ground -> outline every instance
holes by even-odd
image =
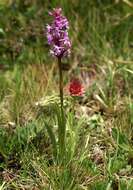
[[[133,5],[132,1],[122,0],[107,1],[91,0],[86,0],[82,1],[78,0],[64,1],[55,0],[50,3],[46,0],[34,0],[0,1],[0,111],[0,190],[133,190],[133,184],[133,88],[133,15],[132,13]],[[57,60],[49,54],[49,48],[45,33],[46,24],[50,22],[48,11],[55,7],[62,7],[64,14],[69,19],[70,30],[69,35],[72,42],[71,56],[63,61],[64,93],[64,101],[66,124],[66,151],[64,161],[65,164],[61,164],[55,158],[59,148],[58,139],[58,133],[60,102],[58,86],[59,81]],[[74,101],[70,95],[68,88],[70,80],[75,76],[81,81],[85,91],[83,97],[78,98]]]

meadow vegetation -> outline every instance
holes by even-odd
[[[0,0],[0,190],[133,190],[133,4],[131,0],[32,0]],[[64,92],[64,102],[66,122],[66,150],[64,164],[60,164],[56,158],[58,151],[58,126],[60,122],[60,103],[58,86],[59,80],[57,62],[49,53],[49,48],[47,42],[45,29],[49,19],[48,11],[54,7],[62,7],[65,16],[69,19],[70,30],[69,35],[72,42],[72,48],[70,57],[63,60]],[[81,98],[77,99],[73,107],[73,101],[68,92],[68,85],[72,77],[77,76],[82,83],[85,89],[85,95]]]

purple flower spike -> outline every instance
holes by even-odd
[[[59,58],[61,58],[69,55],[70,54],[71,44],[68,34],[69,25],[68,21],[66,17],[62,15],[62,9],[60,8],[56,8],[55,10],[54,8],[52,12],[49,12],[49,15],[53,17],[53,22],[49,25],[46,26],[47,32],[47,37],[48,43],[50,46],[51,47],[50,52],[53,55]]]

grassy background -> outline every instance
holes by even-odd
[[[123,0],[83,0],[55,0],[51,1],[45,0],[0,0],[0,109],[0,190],[22,189],[27,190],[69,190],[73,189],[78,190],[133,190],[133,150],[132,133],[133,121],[132,117],[133,113],[133,24],[133,5],[132,1]],[[59,103],[57,86],[58,78],[56,60],[50,57],[45,34],[45,27],[49,20],[48,11],[58,6],[62,8],[70,23],[70,37],[72,41],[72,51],[71,56],[68,60],[64,60],[64,86],[67,115],[67,150],[66,167],[62,168],[53,163],[52,150],[52,146],[44,125],[44,120],[49,120],[56,135],[57,132],[57,124],[52,109],[55,102]],[[76,104],[76,119],[71,112],[71,101],[65,89],[71,77],[76,75],[81,79],[86,89],[86,94],[84,98]]]

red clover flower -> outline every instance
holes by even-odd
[[[49,12],[49,15],[53,17],[53,20],[51,24],[46,26],[47,30],[47,36],[48,44],[50,45],[51,49],[50,48],[50,53],[58,58],[61,58],[69,55],[70,53],[71,43],[68,34],[69,25],[68,21],[66,17],[62,15],[62,9],[60,8],[56,8],[55,10],[54,8],[52,12]]]
[[[78,80],[80,79],[72,79],[70,82],[69,88],[69,92],[71,96],[83,96],[84,92],[84,88],[80,81]]]

